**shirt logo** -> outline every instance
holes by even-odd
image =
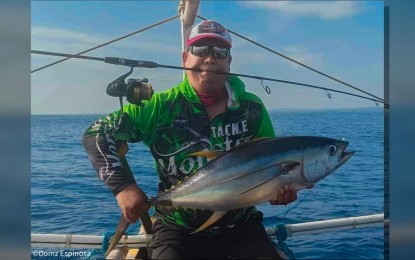
[[[188,120],[185,116],[182,115],[177,117],[173,120],[173,127],[177,130],[181,131],[186,129],[188,126],[189,125]]]
[[[225,34],[225,28],[216,22],[208,21],[209,22],[204,22],[199,25],[198,28],[198,33],[213,33],[218,34],[224,36]]]

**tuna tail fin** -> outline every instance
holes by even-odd
[[[218,221],[221,218],[228,212],[226,211],[215,211],[207,221],[201,226],[198,229],[191,233],[192,234],[199,232],[207,228]]]

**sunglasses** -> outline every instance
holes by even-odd
[[[230,53],[230,49],[225,47],[224,48],[211,46],[189,46],[188,49],[193,55],[200,57],[206,57],[209,53],[216,59],[223,59],[227,58]]]

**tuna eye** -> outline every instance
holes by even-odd
[[[334,155],[337,149],[335,145],[330,145],[329,147],[329,151],[330,155]]]

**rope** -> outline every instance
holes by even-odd
[[[281,217],[285,218],[288,213],[289,212],[297,207],[304,199],[308,194],[305,195],[305,196],[300,199],[302,200],[297,201],[297,203],[287,210],[279,214],[275,215],[276,217],[279,216],[284,215]]]
[[[134,32],[128,34],[109,41],[105,43],[99,45],[76,54],[74,55],[80,55],[99,48],[110,44],[120,40],[142,32],[152,28],[180,17],[180,15],[177,15],[161,21]],[[68,57],[66,58],[65,58],[38,68],[31,71],[31,73],[35,72],[67,60],[71,58],[72,57]]]
[[[288,233],[285,224],[281,223],[278,223],[274,225],[274,227],[276,231],[276,236],[278,241],[276,244],[273,240],[274,245],[281,251],[285,254],[288,259],[295,259],[294,253],[292,252],[284,241],[288,238]],[[294,206],[284,212],[277,215],[276,216],[284,215],[282,216],[285,217],[288,213],[290,211],[297,207],[304,199],[304,196],[302,199],[297,202]]]
[[[289,248],[284,241],[287,239],[288,235],[285,224],[279,223],[275,225],[277,239],[278,241],[277,243],[273,242],[275,246],[285,254],[288,258],[289,259],[295,259],[295,257],[293,253]]]
[[[106,252],[108,248],[112,237],[114,236],[115,232],[111,231],[107,231],[102,234],[103,238],[102,239],[102,248],[103,252]],[[133,226],[130,226],[126,232],[125,231],[125,235],[133,235],[138,233],[136,232],[132,232],[134,228]]]
[[[281,241],[285,241],[287,239],[288,235],[285,224],[279,223],[275,225],[274,226],[276,230],[276,235],[278,240]]]
[[[178,8],[178,12],[180,15],[184,12],[185,6],[185,2],[186,2],[185,0],[181,0]]]
[[[285,254],[288,259],[295,259],[294,253],[289,248],[283,241],[278,241],[277,243],[273,242],[276,247]]]
[[[326,77],[356,90],[379,100],[384,101],[383,99],[363,90],[348,83],[347,83],[320,71],[302,63],[287,56],[281,53],[271,49],[263,45],[252,40],[226,28],[229,32],[237,36],[254,44],[262,48],[282,57],[288,60],[306,68]],[[203,20],[207,20],[207,19],[199,15],[197,15],[197,17]]]
[[[274,225],[274,227],[276,231],[276,236],[278,241],[277,243],[273,242],[275,246],[285,254],[288,259],[295,259],[294,253],[292,252],[284,241],[288,238],[288,233],[285,224],[281,223],[278,223]],[[305,195],[305,196],[300,199],[297,203],[287,210],[277,215],[275,215],[276,217],[282,215],[284,215],[281,217],[285,218],[288,213],[289,212],[298,206],[304,199],[308,194]]]
[[[105,232],[104,232],[102,236],[103,236],[102,241],[102,251],[105,252],[107,251],[109,244],[110,241],[113,236],[114,236],[115,232],[109,231]]]
[[[98,255],[98,250],[97,249],[93,249],[90,253],[92,253],[86,258],[87,260],[92,259],[99,259],[97,258],[92,258],[97,255]]]

